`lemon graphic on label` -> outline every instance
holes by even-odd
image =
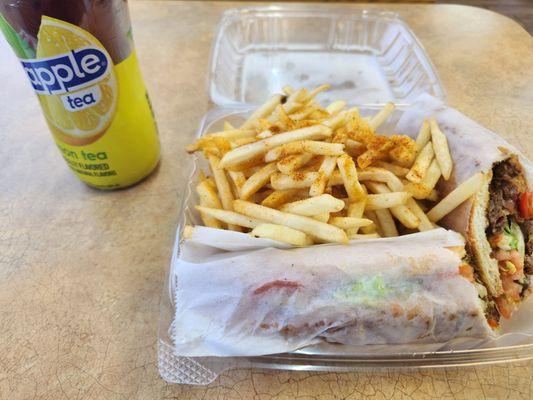
[[[38,35],[37,59],[48,63],[43,72],[37,68],[34,72],[35,79],[46,89],[37,94],[45,116],[54,134],[64,142],[73,145],[84,145],[92,143],[102,136],[110,125],[114,117],[116,105],[117,87],[111,59],[103,46],[94,36],[72,24],[43,15]]]

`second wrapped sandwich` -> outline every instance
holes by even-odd
[[[449,108],[430,96],[422,96],[414,106],[403,115],[398,125],[398,130],[402,132],[413,132],[426,116],[431,115],[439,122],[440,128],[446,136],[453,160],[454,169],[449,180],[440,179],[438,189],[441,195],[445,196],[467,179],[477,173],[483,173],[483,183],[480,190],[475,195],[453,211],[438,221],[438,225],[462,233],[467,240],[467,249],[477,275],[487,288],[486,305],[488,311],[490,325],[498,327],[500,315],[508,319],[530,292],[531,276],[533,272],[533,208],[531,191],[533,187],[533,168],[530,161],[503,139],[453,109]]]

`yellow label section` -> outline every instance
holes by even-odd
[[[53,125],[49,123],[50,128],[54,134],[54,138],[63,156],[76,175],[83,181],[92,186],[103,189],[110,189],[129,186],[144,178],[154,169],[158,162],[160,149],[156,127],[146,90],[143,83],[138,64],[136,53],[132,52],[128,58],[113,67],[117,81],[117,102],[113,120],[102,136],[90,144],[79,146],[70,145],[61,140],[61,134]]]

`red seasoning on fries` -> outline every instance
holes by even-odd
[[[198,210],[206,226],[221,229],[226,228],[288,243],[294,246],[306,246],[323,242],[345,243],[350,240],[395,236],[415,230],[423,231],[435,228],[435,223],[471,196],[479,185],[479,177],[473,177],[469,188],[462,186],[442,200],[435,189],[440,178],[449,179],[453,168],[446,137],[439,128],[436,120],[428,116],[420,128],[416,141],[407,136],[394,133],[384,134],[386,123],[396,107],[390,103],[370,117],[362,117],[356,109],[346,109],[346,100],[336,100],[323,109],[315,100],[315,96],[330,86],[323,85],[313,90],[284,88],[284,95],[274,95],[238,127],[225,123],[223,131],[207,134],[188,147],[189,152],[203,152],[209,162],[213,179],[203,177],[196,189],[200,199]]]

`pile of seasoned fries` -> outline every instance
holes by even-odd
[[[202,174],[196,188],[200,204],[196,206],[205,226],[249,233],[253,236],[272,239],[298,246],[332,242],[343,243],[356,239],[398,236],[399,232],[406,233],[433,229],[437,221],[475,193],[482,184],[482,174],[476,174],[440,201],[435,186],[440,178],[450,179],[453,166],[446,138],[434,119],[424,121],[416,140],[404,135],[381,135],[376,132],[395,110],[391,102],[371,117],[362,117],[356,108],[346,109],[346,102],[338,100],[323,108],[315,100],[316,95],[330,86],[324,85],[313,90],[285,88],[282,95],[275,95],[259,108],[237,129],[225,122],[223,131],[206,134],[186,150],[190,152],[202,151],[209,163],[212,176]],[[438,202],[426,215],[430,202]]]

